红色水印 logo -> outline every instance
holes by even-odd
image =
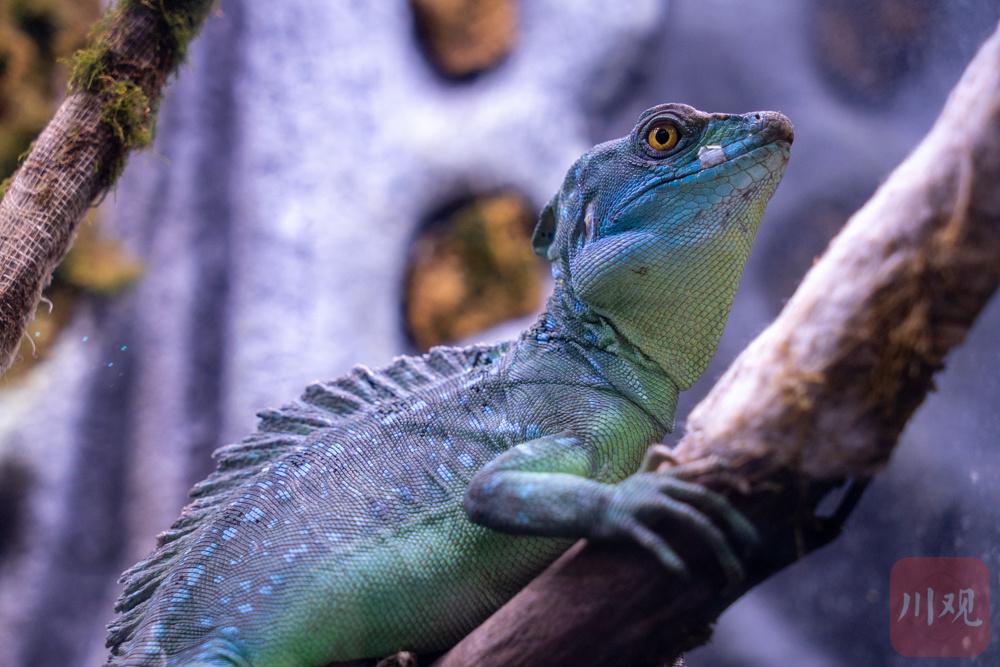
[[[893,648],[904,657],[975,657],[987,649],[990,639],[989,570],[981,560],[971,557],[912,557],[897,560],[890,573],[890,637]]]

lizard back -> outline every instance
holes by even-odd
[[[384,430],[398,417],[420,407],[421,395],[454,378],[495,363],[510,345],[504,344],[461,348],[439,347],[422,356],[397,358],[389,366],[373,371],[360,366],[334,381],[310,384],[297,402],[259,413],[258,430],[239,443],[223,447],[216,451],[217,470],[190,490],[192,501],[170,528],[159,535],[154,553],[122,574],[123,591],[115,606],[120,615],[109,627],[107,643],[114,657],[126,651],[154,656],[162,647],[156,646],[157,629],[145,626],[166,621],[150,611],[155,603],[182,616],[184,606],[202,577],[225,577],[206,571],[223,544],[243,545],[243,540],[235,542],[241,524],[277,527],[275,520],[290,522],[292,517],[274,511],[267,522],[261,501],[265,491],[280,502],[298,497],[303,509],[302,495],[329,494],[339,490],[338,509],[347,515],[359,509],[350,504],[367,503],[366,511],[378,514],[387,510],[359,489],[375,488],[370,484],[346,484],[320,490],[309,473],[317,456],[345,453],[338,468],[325,473],[335,480],[338,473],[357,474],[359,462],[381,461],[384,473],[391,469],[385,452],[373,451],[373,445],[385,439],[363,431],[377,425]],[[278,583],[266,576],[270,584],[243,576],[236,585],[242,592],[250,581],[253,591],[273,591]],[[144,647],[129,646],[140,633],[151,638]],[[192,620],[194,626],[216,624],[208,615]],[[192,627],[187,634],[202,634],[206,628]],[[293,550],[286,558],[293,560],[298,556]],[[252,478],[259,478],[254,486],[246,485]],[[218,604],[227,605],[223,594]],[[352,452],[338,451],[351,446]],[[415,446],[401,442],[400,447]]]

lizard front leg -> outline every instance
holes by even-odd
[[[595,480],[599,468],[596,455],[599,447],[580,436],[560,434],[528,441],[512,448],[483,468],[471,481],[464,497],[465,510],[472,522],[505,532],[546,536],[608,540],[632,539],[648,549],[669,569],[678,573],[686,573],[688,568],[676,552],[651,526],[669,522],[688,528],[708,545],[729,581],[742,579],[743,569],[726,532],[744,546],[756,542],[756,532],[752,525],[721,496],[699,485],[681,480],[666,473],[639,472],[614,485]]]

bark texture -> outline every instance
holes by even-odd
[[[98,195],[114,183],[130,150],[149,143],[155,111],[165,81],[183,57],[187,45],[207,14],[213,0],[121,0],[97,32],[94,45],[78,54],[74,69],[73,90],[38,139],[6,188],[0,206],[0,374],[9,367],[27,322],[32,318],[42,292],[57,265],[67,251],[82,215]]]
[[[686,476],[728,493],[736,506],[746,512],[762,532],[763,544],[749,562],[750,577],[738,587],[724,590],[707,564],[689,581],[670,576],[637,547],[579,544],[435,664],[439,667],[537,664],[542,655],[546,665],[611,664],[661,664],[706,640],[719,613],[758,582],[835,537],[839,522],[816,518],[815,509],[822,496],[842,479],[872,476],[885,465],[906,422],[928,393],[948,351],[960,342],[1000,282],[1000,88],[1000,30],[985,43],[956,86],[931,132],[833,241],[777,319],[739,357],[690,416],[686,434],[674,452]],[[677,544],[690,563],[708,562],[694,545]]]

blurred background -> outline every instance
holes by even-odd
[[[65,666],[101,664],[104,625],[111,617],[118,573],[152,549],[155,534],[174,521],[190,485],[212,470],[211,451],[252,431],[255,411],[291,400],[311,381],[443,343],[489,340],[512,335],[541,308],[549,287],[546,268],[530,252],[528,238],[536,216],[574,159],[593,144],[627,133],[641,110],[663,101],[682,101],[709,111],[781,110],[796,123],[796,139],[788,171],[766,215],[717,358],[703,380],[682,398],[674,441],[683,431],[684,417],[738,352],[775,316],[827,241],[927,131],[963,67],[1000,18],[996,0],[826,0],[750,3],[733,0],[400,0],[373,3],[221,0],[159,110],[155,147],[132,158],[122,180],[85,222],[21,347],[16,368],[0,379],[0,665]],[[691,667],[909,665],[889,645],[888,580],[893,562],[912,555],[975,555],[1000,574],[1000,345],[1000,304],[994,301],[939,377],[938,390],[915,415],[889,469],[875,481],[839,541],[760,586],[722,616],[711,645],[688,656]],[[102,7],[101,0],[0,0],[0,179],[8,175],[60,100],[66,80],[63,59],[79,48]],[[995,644],[971,664],[1000,665]]]

